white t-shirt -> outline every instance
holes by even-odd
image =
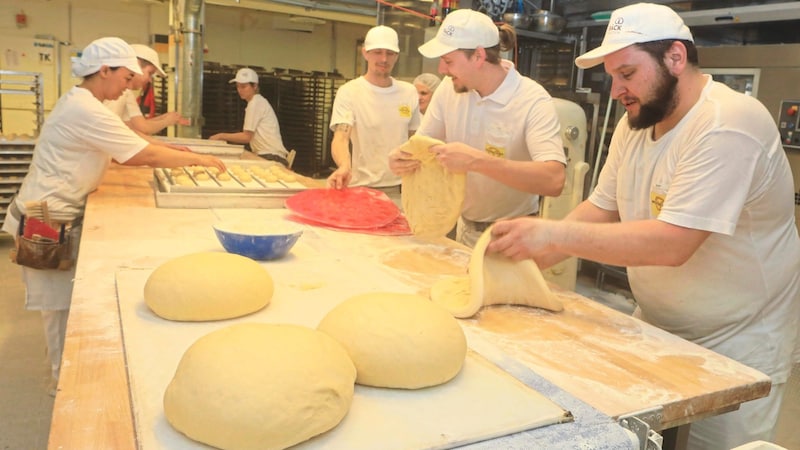
[[[509,60],[501,62],[507,71],[505,79],[495,92],[483,98],[474,90],[464,93],[455,93],[451,77],[446,77],[434,93],[417,133],[449,142],[460,142],[498,157],[516,161],[556,161],[566,164],[558,116],[551,97],[544,88],[534,81],[519,74]],[[528,215],[538,211],[539,196],[517,190],[491,178],[475,172],[468,172],[462,216],[475,222],[492,222],[500,219]]]
[[[254,134],[250,142],[250,146],[253,152],[257,154],[271,154],[286,158],[288,153],[283,144],[277,117],[273,109],[267,100],[261,94],[255,94],[248,103],[245,112],[243,130],[253,132]]]
[[[112,158],[122,164],[149,144],[138,136],[116,115],[99,101],[86,89],[75,86],[60,98],[45,122],[35,147],[30,167],[17,195],[16,204],[23,213],[25,201],[46,201],[52,219],[66,221],[75,219],[83,214],[87,196],[97,188]]]
[[[351,186],[387,187],[399,185],[401,180],[388,169],[388,155],[390,151],[408,141],[409,133],[415,131],[419,124],[418,95],[413,85],[407,82],[392,79],[392,85],[388,87],[379,87],[372,84],[362,76],[343,84],[338,90],[335,97],[330,125],[331,131],[339,124],[347,124],[352,126],[350,137],[352,148],[352,171]]]
[[[628,268],[629,281],[640,309],[636,314],[649,323],[744,363],[773,377],[773,383],[785,383],[791,366],[790,356],[796,339],[800,308],[800,242],[795,225],[792,174],[772,117],[760,102],[709,79],[699,100],[677,126],[657,141],[652,140],[652,129],[632,130],[627,126],[627,116],[623,117],[614,133],[608,157],[590,201],[600,208],[618,211],[622,221],[656,219],[676,225],[713,232],[688,261],[679,267],[653,266]]]
[[[117,100],[105,100],[103,103],[113,112],[117,115],[125,122],[129,122],[134,117],[143,116],[139,105],[137,101],[137,93],[127,88]]]

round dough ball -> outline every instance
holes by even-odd
[[[160,317],[171,320],[184,321],[204,321],[228,319],[250,314],[263,308],[271,301],[274,289],[272,277],[260,264],[249,258],[234,254],[219,252],[205,252],[186,255],[170,260],[156,268],[149,277],[144,288],[144,299],[149,308]]]
[[[334,428],[346,415],[352,402],[356,372],[352,362],[342,346],[324,333],[303,326],[254,323],[245,323],[222,328],[200,338],[185,352],[164,395],[164,415],[172,426],[192,439],[223,449],[284,449]]]
[[[428,387],[444,383],[456,376],[463,366],[467,349],[466,338],[456,319],[445,309],[418,295],[391,293],[368,293],[349,298],[330,311],[318,325],[318,329],[329,334],[347,349],[357,369],[357,383],[370,386],[413,389]]]
[[[217,174],[217,179],[221,181],[229,181],[231,180],[231,176],[228,174],[223,172],[218,175]]]

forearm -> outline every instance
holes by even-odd
[[[240,144],[246,144],[250,143],[252,137],[252,133],[243,132],[229,133],[218,133],[216,136],[218,140],[222,140],[233,143]]]
[[[164,115],[160,115],[149,119],[144,119],[144,123],[142,124],[143,132],[147,134],[154,134],[159,132],[165,128],[169,126],[174,125],[174,121]]]
[[[471,166],[470,170],[487,176],[522,192],[554,197],[560,195],[565,182],[565,169],[563,164],[557,161],[512,161],[486,154],[481,158],[475,160]]]
[[[340,137],[335,136],[331,144],[331,155],[338,168],[351,168],[351,160],[349,146],[349,139],[346,140]]]
[[[150,144],[122,164],[128,166],[144,166],[169,168],[196,165],[204,165],[203,155],[195,153],[175,150],[169,148],[162,145]]]
[[[602,263],[619,266],[678,266],[687,261],[710,233],[674,225],[654,219],[609,223],[597,223],[574,220],[567,218],[548,230],[551,250],[562,255],[569,255]]]

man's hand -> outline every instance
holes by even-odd
[[[389,154],[389,168],[395,175],[402,176],[410,174],[419,169],[421,165],[421,161],[413,158],[411,154],[402,150],[400,146],[392,150]]]
[[[210,140],[224,140],[226,139],[224,137],[225,133],[218,133],[213,135],[208,138]]]
[[[492,240],[488,246],[486,251],[500,253],[516,261],[527,259],[542,260],[551,253],[551,228],[553,222],[533,217],[524,217],[515,219],[499,221],[492,226]]]
[[[328,177],[327,182],[328,187],[336,189],[342,189],[346,188],[351,180],[351,169],[348,167],[339,167]]]
[[[443,167],[454,173],[464,173],[470,171],[475,164],[483,158],[492,157],[460,142],[453,142],[440,145],[433,146],[428,149],[435,154],[436,158]]]

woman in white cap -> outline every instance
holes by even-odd
[[[155,134],[167,127],[178,124],[183,125],[188,125],[189,121],[176,111],[169,112],[150,118],[145,118],[137,101],[137,91],[147,88],[151,88],[153,76],[167,77],[161,66],[159,56],[155,50],[145,45],[137,44],[130,44],[137,56],[142,73],[135,75],[131,83],[131,88],[126,90],[118,99],[105,101],[106,106],[120,116],[124,122],[134,130],[146,136]]]
[[[415,78],[412,83],[415,87],[417,91],[419,99],[419,106],[420,116],[424,115],[426,111],[434,92],[440,84],[441,80],[438,76],[432,73],[422,73]]]
[[[533,258],[543,269],[569,256],[625,267],[637,306],[634,315],[649,323],[769,375],[773,384],[768,396],[741,404],[737,410],[691,423],[687,447],[691,450],[727,450],[757,440],[771,441],[791,365],[800,359],[795,350],[800,328],[800,245],[794,216],[792,172],[772,115],[757,99],[735,91],[702,72],[692,34],[680,16],[668,6],[640,2],[613,11],[601,46],[578,57],[574,63],[583,70],[602,64],[612,81],[610,94],[627,110],[615,129],[596,189],[563,220],[519,219],[496,224],[490,251],[500,251],[517,259]]]
[[[81,223],[88,195],[97,188],[111,160],[130,166],[175,167],[199,165],[225,170],[224,164],[216,157],[175,150],[149,143],[136,134],[101,102],[117,98],[130,86],[133,76],[142,73],[134,50],[120,38],[108,37],[95,40],[84,49],[79,58],[73,58],[73,74],[84,79],[60,98],[47,118],[36,143],[30,168],[15,198],[11,203],[2,229],[16,238],[19,246],[20,223],[22,215],[43,217],[45,207],[52,225],[63,234],[59,238],[66,242],[64,257],[46,261],[60,263],[63,270],[45,270],[22,265],[22,274],[26,287],[26,309],[41,310],[54,383],[58,380],[68,311],[70,305],[75,267],[68,262],[76,260],[81,231]]]
[[[446,75],[429,105],[417,133],[444,141],[445,145],[431,147],[440,163],[448,170],[467,173],[465,198],[457,225],[456,239],[471,248],[486,228],[499,219],[539,214],[539,196],[559,196],[564,186],[566,158],[564,153],[559,121],[552,98],[542,86],[517,72],[512,62],[501,58],[501,52],[515,48],[516,35],[513,27],[505,23],[500,28],[485,14],[469,9],[459,9],[447,15],[434,38],[419,47],[420,54],[428,58],[439,58],[439,73]],[[392,152],[390,163],[393,171],[400,175],[416,170],[420,163],[399,150]]]
[[[236,76],[228,82],[235,83],[238,94],[247,103],[242,131],[233,133],[217,133],[208,138],[212,140],[221,140],[241,144],[246,144],[252,152],[264,159],[278,162],[286,167],[290,166],[287,159],[289,153],[283,144],[277,117],[268,100],[259,93],[259,79],[257,74],[253,69],[244,67],[238,70]]]
[[[330,126],[334,134],[331,146],[331,153],[337,168],[328,178],[328,186],[339,189],[349,185],[381,188],[393,199],[399,201],[400,177],[390,171],[388,165],[388,152],[407,141],[419,124],[418,96],[415,88],[410,83],[394,79],[391,74],[399,55],[398,34],[389,27],[381,25],[371,28],[367,33],[361,53],[367,63],[367,70],[364,75],[346,83],[338,89],[334,102]],[[352,156],[349,150],[352,143]]]

